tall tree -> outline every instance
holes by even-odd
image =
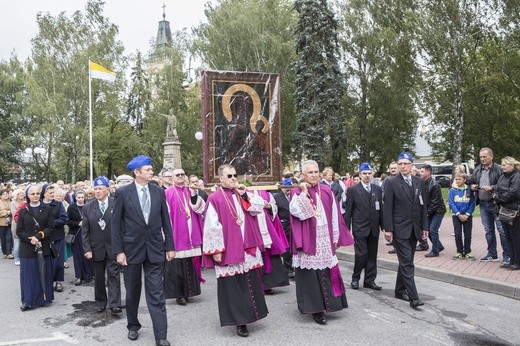
[[[37,17],[38,33],[32,41],[33,52],[29,68],[27,115],[33,119],[33,136],[26,138],[28,144],[42,146],[47,150],[45,166],[45,176],[47,180],[59,178],[74,180],[88,176],[88,64],[89,59],[99,63],[113,71],[121,71],[118,67],[124,65],[123,46],[117,38],[118,28],[102,15],[103,2],[99,0],[90,0],[86,6],[85,13],[77,11],[69,18],[64,12],[55,17],[48,14],[39,13]],[[119,95],[124,86],[123,78],[119,78],[116,83],[110,84],[93,79],[93,101],[94,127],[108,117],[120,117],[120,100]],[[93,158],[97,158],[96,152],[106,148],[95,146]],[[103,164],[97,161],[99,174],[104,170]]]
[[[294,6],[298,14],[298,22],[295,35],[297,58],[295,66],[296,120],[296,128],[294,136],[295,145],[300,161],[303,157],[316,160],[321,166],[325,164],[330,165],[336,170],[340,169],[342,156],[344,152],[342,148],[346,143],[345,126],[345,114],[342,108],[342,98],[344,85],[338,62],[339,54],[338,47],[338,25],[333,13],[326,0],[296,0]]]
[[[127,118],[133,125],[134,129],[139,136],[143,128],[143,124],[146,113],[150,110],[151,94],[149,84],[149,80],[143,65],[143,60],[141,52],[137,52],[135,63],[130,76],[131,80],[131,90],[128,99],[128,104],[126,114],[127,114]]]
[[[345,0],[340,7],[343,29],[340,37],[344,62],[344,69],[347,73],[347,94],[345,105],[349,119],[347,129],[350,140],[345,148],[351,155],[355,163],[369,161],[378,166],[380,171],[384,171],[387,166],[403,148],[412,150],[418,115],[415,109],[417,98],[416,90],[420,80],[420,71],[415,61],[415,57],[417,53],[413,29],[416,18],[414,14],[414,1],[406,0],[387,1],[367,0]]]
[[[425,63],[425,73],[428,85],[424,94],[425,105],[432,116],[431,121],[432,136],[429,137],[435,153],[442,157],[453,161],[454,165],[462,162],[469,147],[465,144],[464,133],[466,116],[465,105],[465,96],[468,86],[468,70],[475,64],[477,55],[484,42],[497,23],[498,6],[496,1],[463,0],[430,1],[424,0],[418,2],[420,11],[423,15],[419,28],[422,39],[421,43],[423,50],[422,59]]]
[[[25,72],[21,63],[14,55],[7,61],[0,61],[0,139],[0,177],[9,178],[8,172],[17,167],[22,150],[22,145],[21,140],[23,132],[27,125],[22,114],[24,103],[25,85],[24,87]]]
[[[292,150],[292,134],[295,127],[294,104],[294,76],[293,63],[296,58],[294,47],[293,34],[296,23],[296,17],[290,0],[223,0],[217,6],[207,5],[205,13],[207,18],[207,24],[202,24],[194,30],[195,40],[192,49],[200,58],[205,66],[211,69],[221,70],[277,73],[281,74],[281,102],[282,148],[285,161],[290,157]]]

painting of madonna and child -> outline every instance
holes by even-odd
[[[280,74],[264,73],[236,72],[203,70],[202,75],[201,93],[202,103],[203,150],[203,167],[205,183],[210,185],[218,182],[217,168],[223,164],[233,165],[239,175],[246,175],[253,183],[268,184],[279,182],[281,178],[281,147],[280,112],[279,108],[280,96]]]

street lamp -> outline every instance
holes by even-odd
[[[36,178],[36,180],[39,180],[39,176],[40,164],[39,157],[43,157],[44,156],[46,152],[45,148],[37,147],[33,148],[29,148],[25,149],[25,153],[31,157],[32,159],[32,163],[35,164]]]

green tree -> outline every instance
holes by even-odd
[[[207,5],[205,13],[207,18],[207,23],[201,25],[194,30],[195,37],[192,49],[200,58],[204,65],[214,70],[242,71],[276,73],[281,75],[281,106],[282,147],[285,162],[292,154],[292,134],[295,128],[294,103],[294,76],[293,63],[296,59],[293,36],[297,19],[290,0],[267,0],[263,1],[249,0],[223,0],[216,6]]]
[[[131,90],[128,99],[128,104],[126,114],[127,114],[127,118],[133,125],[134,129],[139,136],[143,128],[144,119],[150,108],[151,96],[148,77],[143,66],[143,59],[141,53],[138,51],[135,62],[135,66],[132,68],[131,77]]]
[[[89,156],[88,147],[88,59],[95,61],[113,71],[122,71],[118,66],[124,66],[123,45],[116,39],[118,28],[102,15],[103,2],[99,0],[90,0],[86,6],[85,13],[77,11],[69,18],[64,12],[55,17],[48,14],[39,13],[37,17],[38,33],[32,41],[33,49],[32,58],[28,65],[29,77],[27,81],[28,99],[26,114],[32,121],[32,136],[25,138],[27,146],[43,146],[47,151],[45,166],[45,180],[60,178],[74,180],[88,177]],[[112,117],[116,119],[120,117],[121,101],[119,96],[124,86],[124,80],[120,78],[112,84],[97,80],[92,80],[93,98],[93,123],[95,128],[106,119]],[[94,143],[94,154],[96,171],[103,174],[107,166],[97,160],[98,153],[107,148],[98,146]],[[98,131],[98,137],[111,134]]]
[[[341,39],[342,52],[344,57],[344,69],[347,75],[347,95],[345,103],[346,112],[349,116],[347,128],[349,140],[345,148],[356,163],[368,161],[378,166],[381,173],[402,149],[412,150],[418,115],[415,109],[417,102],[417,95],[416,91],[421,79],[420,71],[415,61],[416,51],[414,29],[415,23],[414,2],[408,0],[388,1],[366,0],[347,0],[342,3],[340,10],[343,25]]]
[[[25,72],[23,66],[14,55],[7,61],[0,61],[0,120],[0,156],[0,177],[9,178],[8,172],[19,164],[19,158],[23,150],[21,140],[23,132],[27,125],[22,113],[24,102],[25,88],[24,84],[25,76]]]
[[[321,167],[325,164],[332,166],[338,172],[340,168],[343,152],[342,146],[346,145],[345,124],[345,114],[341,106],[344,87],[343,78],[339,68],[338,59],[339,55],[337,34],[338,24],[326,0],[296,0],[294,6],[299,16],[295,35],[297,58],[295,66],[296,120],[296,130],[294,136],[295,145],[300,161],[303,156],[309,159],[315,159]]]
[[[498,10],[496,1],[485,2],[480,0],[461,0],[429,1],[425,0],[419,2],[419,9],[423,16],[419,28],[423,50],[422,59],[425,63],[425,73],[427,84],[424,94],[424,99],[427,111],[431,113],[431,134],[430,139],[434,153],[457,164],[463,161],[471,147],[465,139],[465,122],[467,117],[466,106],[466,93],[468,89],[474,87],[473,81],[468,79],[468,72],[475,64],[479,50],[487,38],[496,28]]]

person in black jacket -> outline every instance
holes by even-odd
[[[290,245],[291,241],[290,208],[289,210],[290,196],[291,186],[293,185],[291,176],[286,175],[282,182],[281,191],[274,193],[273,196],[276,202],[278,209],[278,214],[287,239]],[[292,254],[289,247],[286,252],[282,256],[284,264],[285,269],[288,276],[291,279],[295,277],[294,270],[292,263]]]
[[[503,264],[509,264],[509,253],[507,243],[501,223],[496,220],[496,207],[491,195],[492,185],[497,184],[499,178],[502,174],[502,170],[499,164],[493,163],[493,151],[489,148],[481,148],[479,155],[480,163],[474,170],[469,182],[473,191],[476,192],[477,202],[480,207],[480,211],[481,221],[484,227],[486,234],[485,234],[488,245],[487,254],[479,260],[485,262],[498,261],[496,234],[495,233],[495,224],[498,231],[503,252]]]
[[[520,201],[520,162],[508,156],[503,158],[501,167],[503,172],[496,185],[492,186],[492,195],[495,202],[501,207],[507,208],[515,211],[519,211]],[[512,224],[505,222],[501,222],[506,238],[510,256],[510,264],[505,263],[500,266],[511,270],[520,270],[520,219],[517,215]]]
[[[443,199],[440,185],[432,178],[432,165],[424,165],[421,169],[421,178],[424,182],[425,186],[425,195],[428,218],[428,222],[429,238],[432,243],[432,250],[424,257],[438,257],[440,252],[445,249],[440,240],[439,233],[439,229],[446,211],[446,207]]]
[[[70,205],[67,210],[69,231],[69,234],[75,235],[74,241],[72,244],[73,259],[75,275],[75,285],[78,286],[84,283],[88,283],[92,280],[93,272],[92,262],[88,259],[84,257],[82,234],[82,226],[83,210],[86,198],[86,194],[84,190],[77,190],[74,195],[75,204]]]
[[[23,311],[52,303],[54,297],[52,288],[53,274],[51,262],[50,241],[50,237],[54,228],[54,219],[51,208],[40,202],[40,188],[35,185],[31,185],[26,188],[25,194],[28,206],[19,210],[16,233],[20,241],[19,251],[20,261],[21,309]],[[44,265],[43,269],[44,273],[40,272],[36,248],[41,248],[43,253]],[[40,275],[44,274],[45,288],[45,295],[40,282]]]
[[[40,196],[40,201],[51,208],[54,218],[54,229],[52,233],[50,241],[52,242],[54,247],[58,252],[56,257],[52,259],[52,264],[54,280],[54,290],[57,292],[63,292],[63,287],[62,283],[64,280],[64,256],[65,244],[64,240],[65,236],[64,226],[68,223],[68,218],[67,213],[62,203],[54,199],[54,186],[47,184],[43,184]]]

